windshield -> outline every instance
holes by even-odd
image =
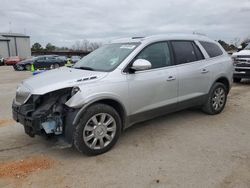
[[[246,50],[250,50],[250,43],[243,49]]]
[[[80,57],[78,56],[73,56],[70,58],[75,59],[80,59]]]
[[[114,70],[139,44],[140,43],[116,43],[112,44],[104,45],[83,58],[74,65],[73,68],[85,69],[89,70],[98,71],[103,71],[108,72]]]

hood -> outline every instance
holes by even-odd
[[[63,67],[61,68],[60,68],[43,72],[23,81],[22,84],[30,90],[32,94],[36,94],[40,95],[53,91],[69,87],[77,86],[82,84],[91,82],[99,80],[104,77],[109,73],[105,72],[102,72],[83,70],[71,68]]]
[[[244,55],[242,56],[249,55],[250,57],[250,50],[242,50],[238,52],[232,54],[233,57],[235,57],[239,55]]]

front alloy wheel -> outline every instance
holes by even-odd
[[[108,146],[114,138],[116,131],[116,123],[113,117],[110,115],[106,113],[99,113],[101,114],[97,114],[90,118],[83,130],[83,138],[86,145],[90,148],[95,150],[98,149],[103,149],[103,148]]]
[[[74,144],[77,150],[88,155],[97,155],[106,152],[112,148],[115,144],[120,136],[121,130],[121,119],[117,111],[112,107],[108,105],[104,104],[94,104],[87,108],[84,112],[79,122],[76,126],[74,134]]]

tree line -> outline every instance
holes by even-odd
[[[58,47],[50,43],[49,43],[44,47],[39,43],[37,42],[32,45],[31,50],[36,52],[49,51],[63,50],[78,51],[90,52],[98,48],[102,45],[102,43],[96,42],[91,42],[85,39],[84,40],[80,40],[75,42],[71,47]],[[250,43],[250,37],[247,37],[249,38],[245,38],[242,42],[239,38],[235,38],[230,44],[222,40],[218,40],[218,41],[226,51],[236,51],[240,45],[243,48],[245,48],[248,43]]]
[[[44,48],[40,43],[36,42],[32,45],[31,50],[35,52],[52,51],[52,52],[55,51],[63,50],[78,51],[90,52],[93,51],[98,48],[103,44],[99,42],[91,42],[85,39],[86,40],[77,41],[70,47],[59,47],[54,45],[50,43],[46,44]]]
[[[240,47],[243,49],[248,45],[246,44],[250,43],[250,37],[249,37],[245,38],[245,39],[241,41],[239,38],[235,38],[231,43],[232,44],[229,44],[222,40],[218,40],[218,41],[221,45],[226,51],[235,51],[239,48],[238,47],[242,46]]]

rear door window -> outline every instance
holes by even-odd
[[[171,41],[172,47],[174,52],[176,64],[182,64],[197,61],[204,59],[203,55],[200,50],[193,41]]]
[[[223,53],[223,52],[217,44],[209,42],[200,41],[200,43],[204,49],[205,49],[209,56],[209,57],[213,58],[211,57],[216,57],[222,55]]]

